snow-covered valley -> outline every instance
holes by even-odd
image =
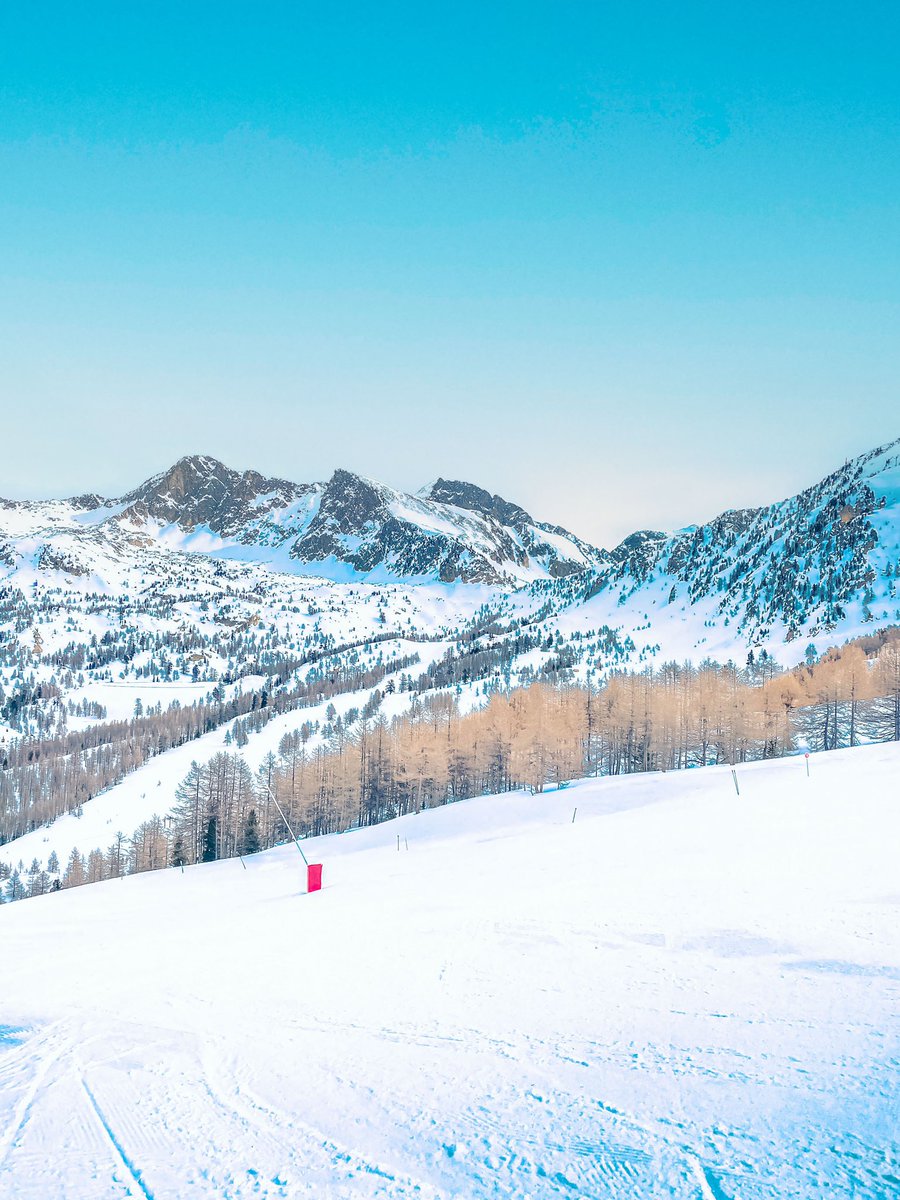
[[[4,971],[0,1044],[0,1193],[22,1200],[207,1197],[582,1197],[683,1197],[691,1200],[884,1199],[900,1194],[896,1113],[900,1104],[900,1001],[898,744],[811,756],[784,759],[738,767],[739,796],[729,767],[576,782],[561,790],[478,798],[304,845],[324,865],[325,888],[307,896],[300,857],[291,844],[249,858],[138,875],[0,908]]]

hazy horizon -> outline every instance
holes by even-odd
[[[295,483],[314,483],[327,481],[335,470],[343,468],[409,494],[414,494],[438,478],[459,479],[472,483],[524,507],[535,520],[561,525],[571,532],[600,547],[611,548],[631,533],[645,528],[672,532],[683,526],[708,522],[726,510],[769,505],[793,495],[818,482],[846,460],[868,452],[895,439],[886,437],[828,465],[816,476],[793,482],[784,491],[741,503],[725,501],[714,511],[704,512],[688,520],[653,523],[628,522],[628,512],[617,511],[618,522],[608,521],[604,527],[615,531],[606,539],[593,537],[578,525],[577,518],[590,508],[581,509],[577,506],[572,510],[574,519],[570,521],[553,512],[535,509],[520,495],[494,487],[480,479],[443,472],[410,484],[402,484],[368,470],[358,470],[340,462],[318,476],[299,474],[295,471],[270,469],[257,462],[232,461],[208,450],[196,448],[177,455],[168,462],[145,471],[139,477],[124,479],[121,469],[112,477],[122,481],[116,486],[100,488],[89,481],[85,486],[71,488],[64,491],[0,495],[0,500],[35,500],[64,499],[94,493],[113,500],[175,465],[180,459],[196,455],[206,455],[217,459],[234,471],[255,470],[266,477],[283,479]],[[677,504],[673,503],[673,510],[683,505],[683,499]]]

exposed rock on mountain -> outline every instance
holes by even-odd
[[[311,563],[341,562],[364,576],[376,572],[386,576],[507,585],[544,577],[552,577],[601,564],[601,553],[563,530],[554,530],[555,545],[543,540],[542,531],[521,508],[471,485],[437,483],[427,495],[408,496],[340,469],[323,488],[318,509],[304,534],[293,544],[290,552],[293,559]]]
[[[726,511],[712,521],[670,534],[646,530],[633,533],[612,551],[599,550],[558,526],[536,521],[520,506],[471,483],[440,478],[417,495],[408,495],[341,469],[325,483],[298,484],[249,471],[236,472],[209,456],[189,456],[116,501],[90,494],[68,501],[0,502],[0,571],[11,581],[19,571],[93,579],[108,589],[148,552],[157,555],[155,570],[177,577],[186,554],[255,564],[291,574],[323,576],[336,582],[482,584],[506,596],[530,594],[543,619],[616,630],[627,639],[644,630],[650,654],[667,642],[693,652],[716,645],[778,643],[898,620],[897,581],[900,577],[900,440],[860,456],[796,496],[762,508]]]
[[[186,531],[205,525],[222,537],[236,536],[264,512],[285,508],[314,490],[314,485],[297,485],[284,480],[265,477],[255,471],[237,472],[208,456],[189,456],[183,458],[167,471],[150,479],[118,501],[106,501],[107,506],[122,506],[121,517],[139,521],[149,518],[164,524],[174,523]]]

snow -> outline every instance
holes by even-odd
[[[897,1135],[900,951],[897,927],[900,745],[813,755],[808,779],[802,757],[739,767],[740,798],[727,768],[581,782],[543,795],[485,797],[305,845],[308,856],[325,863],[325,890],[305,896],[299,856],[292,845],[239,861],[131,877],[0,908],[5,973],[0,1041],[0,1193],[19,1200],[196,1197],[456,1198],[637,1197],[819,1200],[822,1196],[883,1200],[900,1190]]]
[[[103,704],[107,711],[106,720],[121,720],[130,718],[134,713],[135,703],[139,699],[144,706],[160,703],[165,710],[175,701],[185,706],[208,697],[215,685],[209,682],[196,683],[183,680],[169,683],[96,681],[84,688],[73,688],[66,697],[76,702],[85,698]],[[71,730],[77,728],[77,718],[69,718],[68,726]],[[229,693],[242,690],[240,686],[228,688]]]
[[[565,561],[571,561],[586,566],[590,565],[586,556],[571,539],[547,529],[532,526],[533,535],[537,540],[550,546],[559,558]]]
[[[461,523],[469,530],[481,535],[479,548],[483,548],[485,540],[483,524],[472,520],[472,514],[451,505],[437,505],[424,499],[419,502],[413,497],[398,497],[388,505],[389,512],[397,519],[417,526],[427,533],[444,536],[451,540],[459,537]],[[456,519],[452,520],[445,514],[452,513]]]
[[[203,763],[220,751],[228,749],[224,742],[225,726],[151,759],[129,774],[118,784],[85,803],[80,817],[74,812],[63,815],[49,825],[25,834],[0,847],[0,859],[15,867],[21,860],[26,870],[35,856],[43,865],[54,851],[63,867],[74,847],[86,856],[94,848],[105,850],[113,843],[120,832],[130,837],[139,825],[157,815],[166,815],[175,804],[175,789],[189,771],[193,759]]]

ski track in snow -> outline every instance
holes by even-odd
[[[131,1161],[119,1138],[114,1131],[86,1080],[82,1078],[81,1083],[90,1105],[98,1120],[103,1131],[137,1187],[147,1200],[154,1200],[153,1194],[144,1183],[140,1169]]]
[[[900,824],[895,797],[900,746],[818,756],[810,782],[796,760],[743,769],[741,802],[734,800],[729,770],[573,784],[561,809],[556,796],[483,798],[309,845],[326,862],[325,891],[305,897],[292,846],[253,857],[246,871],[233,862],[120,880],[0,908],[5,974],[0,1032],[0,1195],[18,1200],[152,1200],[323,1197],[327,1200],[618,1200],[896,1200],[900,1195],[897,1138],[900,956],[896,932]],[[410,850],[395,850],[399,826]],[[568,821],[574,793],[580,824]]]

